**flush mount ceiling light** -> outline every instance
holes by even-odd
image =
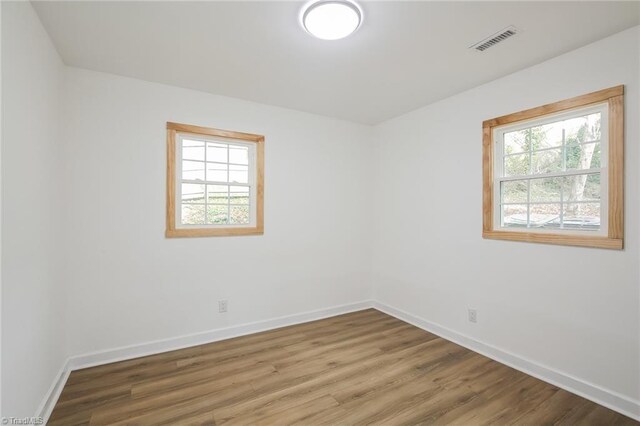
[[[306,31],[318,38],[325,40],[335,40],[344,38],[356,31],[360,25],[362,20],[362,12],[359,6],[355,3],[349,0],[321,0],[310,3],[303,9],[301,17],[302,24]]]

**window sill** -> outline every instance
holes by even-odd
[[[483,238],[488,239],[529,242],[549,244],[587,247],[613,249],[619,250],[623,249],[623,240],[611,238],[604,236],[574,235],[567,235],[547,233],[538,233],[490,230],[492,231],[483,231]]]
[[[197,237],[228,236],[257,235],[264,235],[264,229],[260,227],[238,227],[236,228],[191,228],[167,229],[164,235],[168,238]]]

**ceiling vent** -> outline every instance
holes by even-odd
[[[510,26],[492,35],[473,45],[468,48],[473,49],[481,52],[517,34],[518,30],[513,26]]]

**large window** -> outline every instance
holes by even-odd
[[[167,123],[168,180],[167,185],[167,227],[166,236],[171,237],[186,237],[259,234],[263,233],[263,148],[264,140],[263,136],[173,123]]]
[[[622,248],[622,148],[623,90],[622,86],[487,121],[484,126],[484,237],[489,238],[614,248]]]

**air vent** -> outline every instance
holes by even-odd
[[[492,35],[473,45],[468,48],[473,49],[483,52],[483,51],[517,34],[518,30],[513,26],[510,26]]]

